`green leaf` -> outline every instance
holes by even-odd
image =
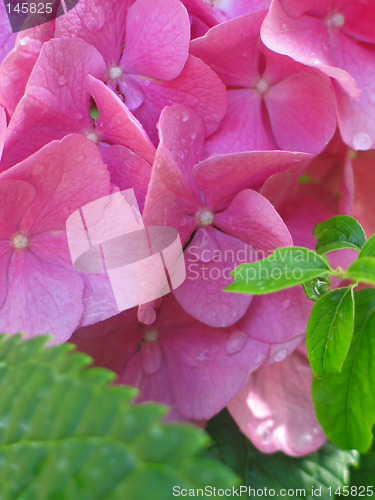
[[[340,372],[348,352],[354,328],[354,306],[353,287],[348,287],[333,290],[320,298],[314,305],[308,322],[306,334],[307,349],[309,361],[313,372],[315,376],[320,377],[328,373],[336,372]]]
[[[235,292],[259,295],[277,291],[298,285],[332,271],[325,258],[310,250],[302,247],[284,247],[276,250],[267,258],[255,262],[250,264],[243,264],[238,267],[231,273],[235,279],[225,290]]]
[[[375,365],[374,361],[375,345],[375,289],[364,289],[355,293],[355,322],[352,342],[347,356],[340,373],[327,375],[320,380],[315,379],[313,383],[313,398],[318,419],[326,435],[336,446],[346,449],[356,449],[363,453],[367,451],[371,445],[372,437],[372,428],[375,422]]]
[[[348,484],[350,465],[357,463],[358,457],[356,452],[348,452],[337,449],[328,443],[318,451],[303,458],[293,458],[280,453],[270,455],[264,454],[257,450],[239,430],[229,413],[225,410],[216,416],[208,422],[207,429],[214,441],[210,448],[205,454],[231,467],[241,477],[243,485],[256,489],[272,488],[276,490],[275,498],[285,493],[282,489],[288,490],[292,488],[296,494],[298,489],[304,489],[307,496],[295,494],[293,498],[312,499],[311,492],[312,488],[322,488],[322,498],[329,498],[327,487],[331,486],[334,490],[339,487]],[[292,498],[287,495],[282,498]]]
[[[347,216],[341,215],[330,218],[326,221],[320,223],[315,226],[313,233],[317,240],[316,251],[320,254],[331,252],[331,251],[346,248],[351,248],[359,251],[366,242],[365,234],[360,224],[354,218]]]
[[[197,456],[207,441],[205,434],[193,426],[178,424],[165,424],[159,420],[166,412],[166,407],[153,404],[130,405],[136,391],[131,388],[107,385],[115,377],[107,370],[88,368],[88,356],[69,352],[72,346],[66,345],[45,349],[46,338],[37,338],[23,342],[19,336],[6,338],[2,335],[0,344],[0,500],[103,500],[141,500],[148,498],[164,500],[171,496],[173,484],[188,488],[200,487],[211,483],[227,488],[236,481],[234,474],[223,466]]]
[[[375,452],[373,451],[360,457],[360,464],[359,468],[353,470],[351,474],[351,485],[359,486],[371,486],[375,488]]]
[[[373,234],[367,241],[362,248],[359,254],[359,257],[375,257],[375,234]]]
[[[359,258],[351,264],[345,274],[345,277],[354,281],[375,285],[375,258],[371,257],[364,256]]]

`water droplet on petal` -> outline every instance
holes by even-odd
[[[188,114],[184,113],[182,115],[182,121],[185,122],[189,121],[189,117],[190,118]]]
[[[287,299],[283,301],[282,303],[282,307],[285,311],[285,309],[289,308],[290,304],[290,300]]]
[[[92,32],[96,32],[102,28],[106,20],[105,10],[101,6],[97,6],[90,4],[92,5],[88,5],[82,17],[82,21],[85,26],[88,30]]]
[[[260,423],[256,431],[256,435],[262,440],[263,444],[267,444],[270,440],[271,437],[272,438],[274,423],[273,419],[269,419],[265,421],[261,423]]]
[[[287,349],[280,349],[276,351],[272,358],[274,362],[280,362],[284,360],[286,358],[288,353]]]
[[[66,85],[67,81],[66,77],[62,75],[61,74],[58,78],[57,82],[59,86],[63,86]]]
[[[192,134],[191,132],[190,138],[191,136],[191,140],[195,140],[197,138],[197,134],[193,132]]]
[[[354,134],[353,139],[353,148],[356,150],[368,150],[372,148],[373,143],[372,139],[369,134],[363,131],[361,131]]]
[[[264,361],[265,357],[265,355],[261,353],[257,354],[254,358],[254,363],[258,365],[259,365]]]
[[[228,341],[226,347],[227,352],[230,354],[234,354],[241,351],[244,347],[248,339],[248,337],[246,333],[240,330],[236,330],[231,333]]]

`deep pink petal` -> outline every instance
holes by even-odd
[[[19,33],[17,38],[15,49],[9,53],[0,69],[0,101],[12,116],[25,91],[26,85],[35,64],[39,56],[43,43],[47,41],[53,36],[54,30],[54,23],[50,22],[40,26],[28,29]]]
[[[12,33],[12,31],[7,14],[5,3],[1,1],[0,6],[0,64],[1,64],[6,55],[13,49],[15,43],[16,35]]]
[[[83,288],[83,282],[80,276],[75,271],[51,265],[26,251],[15,255],[10,265],[8,279],[8,291],[6,300],[0,310],[0,330],[12,334],[24,332],[26,338],[44,334],[50,334],[54,336],[53,343],[61,343],[68,340],[74,330],[78,326],[83,310],[82,300]]]
[[[194,178],[205,194],[207,206],[217,209],[222,209],[228,206],[233,197],[240,191],[247,188],[258,189],[272,175],[278,172],[286,171],[296,167],[311,158],[309,154],[300,153],[280,152],[282,151],[258,152],[239,153],[230,155],[225,155],[215,156],[201,162],[195,167],[193,172]]]
[[[5,109],[0,106],[0,160],[2,155],[6,134],[7,128],[7,119]]]
[[[116,94],[112,91],[101,81],[89,75],[88,78],[88,88],[94,99],[98,108],[99,113],[99,117],[96,121],[96,125],[95,129],[98,134],[100,139],[111,144],[118,144],[124,146],[133,151],[150,163],[152,163],[155,155],[155,148],[138,121],[132,114]]]
[[[82,39],[97,49],[103,57],[108,66],[118,66],[125,38],[125,30],[126,12],[131,0],[124,0],[107,2],[107,0],[80,0],[76,6],[70,11],[56,20],[56,29],[55,36],[60,37],[69,37]]]
[[[0,187],[1,198],[0,211],[0,240],[5,240],[9,241],[20,229],[20,224],[27,210],[35,199],[36,191],[32,184],[23,180],[8,180],[4,179],[4,176],[1,176]]]
[[[291,456],[303,456],[313,452],[323,445],[326,439],[316,419],[310,394],[312,375],[306,356],[298,350],[287,358],[283,362],[275,363],[259,369],[251,375],[245,388],[236,395],[228,407],[243,433],[248,436],[255,446],[265,453],[272,453],[280,450]]]
[[[288,246],[293,244],[291,236],[288,230],[280,216],[269,201],[257,192],[253,190],[247,189],[236,195],[228,208],[220,213],[215,214],[214,225],[224,232],[237,238],[249,244],[252,248],[265,252],[265,256],[276,248],[283,246]]]
[[[230,294],[223,289],[233,281],[230,272],[241,263],[240,258],[243,254],[255,257],[255,252],[247,245],[236,238],[229,236],[212,228],[199,230],[184,253],[187,272],[187,277],[183,284],[174,291],[174,295],[185,310],[200,321],[212,327],[225,327],[233,324],[241,318],[250,304],[252,297],[248,295]]]
[[[70,133],[87,131],[92,127],[89,112],[89,103],[90,95],[87,88],[86,75],[91,74],[100,78],[105,70],[104,62],[97,50],[78,39],[56,39],[44,44],[41,54],[29,80],[25,95],[19,104],[9,125],[7,139],[3,155],[2,169],[6,169],[30,155],[52,140],[59,139]]]
[[[169,82],[141,78],[137,78],[138,83],[142,86],[145,96],[144,102],[134,113],[144,127],[152,142],[157,143],[157,133],[156,126],[162,109],[175,103],[183,104],[193,109],[202,119],[205,125],[207,136],[216,130],[226,111],[226,95],[224,85],[213,71],[205,63],[190,55],[185,66],[177,78]]]
[[[171,80],[177,77],[182,70],[187,59],[190,35],[190,25],[187,12],[183,5],[177,0],[136,0],[129,9],[127,17],[125,48],[121,61],[121,65],[127,73],[142,75],[163,80]]]

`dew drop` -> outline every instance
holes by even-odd
[[[59,86],[63,86],[66,85],[67,81],[66,77],[64,75],[60,75],[58,78],[57,82]]]
[[[282,303],[282,307],[285,311],[285,309],[289,308],[290,304],[290,300],[287,299],[283,301]]]
[[[353,137],[353,148],[356,150],[366,150],[371,149],[371,148],[373,144],[372,138],[366,132],[362,131],[355,133]]]
[[[193,132],[190,136],[191,140],[195,140],[197,138],[197,134]]]
[[[277,350],[273,356],[273,358],[272,358],[274,362],[279,362],[283,361],[286,357],[288,353],[287,349],[279,349],[281,350]]]
[[[244,347],[248,339],[248,337],[245,332],[244,332],[240,330],[236,330],[231,333],[231,334],[227,343],[226,348],[226,349],[229,354],[234,354],[241,351]]]
[[[185,113],[183,113],[182,116],[182,121],[185,122],[189,121],[189,115]]]
[[[260,365],[264,360],[265,359],[265,355],[260,353],[261,354],[257,354],[254,358],[254,362],[256,365]]]
[[[264,444],[268,442],[272,436],[273,429],[274,425],[274,421],[272,419],[268,419],[260,424],[257,429],[256,432],[257,436],[262,440]]]
[[[86,10],[82,17],[82,21],[85,26],[88,30],[92,32],[96,32],[103,27],[106,20],[105,10],[101,7],[97,7],[93,5],[89,5]]]

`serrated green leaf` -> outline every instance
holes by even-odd
[[[166,407],[152,404],[130,405],[136,391],[131,388],[107,385],[114,375],[103,369],[86,369],[90,358],[84,355],[70,352],[71,347],[66,345],[45,349],[43,345],[47,339],[38,338],[23,342],[18,336],[0,339],[0,500],[103,500],[143,499],[148,498],[164,500],[170,496],[174,485],[189,488],[203,487],[207,482],[227,488],[236,482],[234,474],[225,468],[196,456],[207,442],[207,437],[201,430],[189,425],[161,423],[160,418],[166,413]],[[191,473],[201,469],[201,474]]]
[[[315,453],[302,458],[293,458],[280,453],[270,455],[264,454],[257,450],[239,430],[229,413],[225,410],[216,416],[208,422],[207,429],[213,440],[213,444],[205,454],[231,467],[242,479],[242,484],[256,489],[272,488],[276,490],[275,497],[280,496],[284,498],[289,498],[282,489],[289,490],[294,490],[293,498],[311,499],[311,488],[322,488],[322,498],[329,498],[327,487],[331,486],[334,490],[349,483],[349,469],[351,465],[357,463],[358,457],[356,452],[339,450],[328,443]],[[298,489],[305,490],[306,494],[302,496],[297,494]]]
[[[355,293],[355,322],[353,336],[349,351],[340,373],[327,375],[320,380],[315,379],[313,383],[313,398],[318,419],[326,435],[337,446],[344,449],[355,449],[365,453],[371,445],[372,437],[372,428],[375,422],[375,364],[373,358],[375,350],[375,289],[364,289]]]
[[[375,285],[375,258],[371,257],[363,256],[365,257],[360,257],[350,265],[345,274],[346,277],[351,280],[370,284]]]
[[[375,257],[375,234],[373,234],[366,242],[362,248],[359,254],[359,257]]]
[[[353,218],[348,216],[340,215],[331,218],[316,225],[313,232],[314,236],[317,240],[316,247],[316,251],[321,254],[330,252],[337,249],[351,248],[359,251],[366,242],[365,234],[361,225]]]
[[[238,267],[230,274],[236,279],[224,290],[228,291],[257,295],[266,294],[295,286],[303,283],[332,271],[325,258],[310,250],[302,247],[284,247],[276,250],[268,257],[250,264],[243,264]]]
[[[307,327],[306,335],[307,351],[310,364],[313,372],[315,376],[320,377],[329,373],[340,372],[348,352],[354,328],[354,304],[353,287],[349,287],[333,290],[320,298],[313,306]]]

